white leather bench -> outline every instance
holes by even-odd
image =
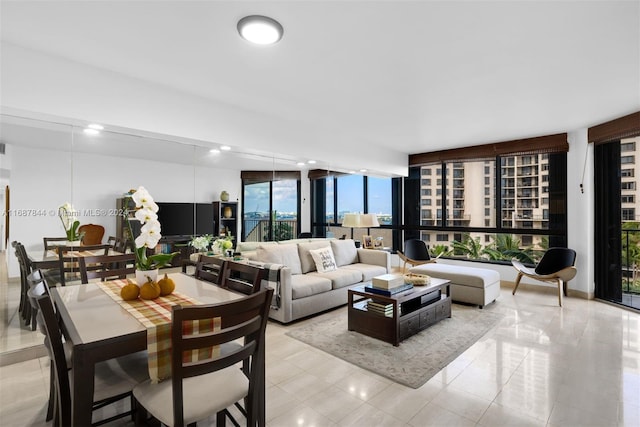
[[[425,274],[432,277],[450,280],[451,295],[453,300],[459,302],[474,304],[482,308],[489,303],[494,302],[500,294],[500,276],[498,272],[488,269],[437,263],[428,263],[411,268],[408,272],[419,274]]]

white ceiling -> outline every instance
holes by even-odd
[[[1,1],[1,35],[4,42],[122,74],[206,99],[213,100],[264,115],[334,132],[366,148],[414,153],[569,131],[587,127],[640,109],[640,1],[397,1],[118,1]],[[278,20],[286,30],[280,43],[269,47],[253,46],[238,37],[235,23],[248,14],[264,14]],[[267,148],[289,152],[304,148],[304,142],[298,140]],[[341,142],[326,141],[327,160],[341,150]]]

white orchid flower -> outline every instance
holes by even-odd
[[[152,210],[153,212],[157,212],[159,208],[157,204],[156,204],[151,196],[144,187],[140,186],[136,192],[132,194],[132,198],[136,204],[137,209],[141,207]]]
[[[150,221],[157,221],[158,217],[156,213],[153,211],[147,208],[141,208],[143,209],[138,209],[135,213],[135,218],[139,220],[142,224],[144,224]]]

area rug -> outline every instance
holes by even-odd
[[[309,322],[303,325],[293,327],[285,334],[353,364],[404,385],[417,389],[468,348],[500,321],[503,315],[486,308],[482,310],[476,307],[452,304],[452,317],[444,319],[413,336],[401,342],[399,347],[358,333],[347,330],[347,308],[338,310],[333,317],[322,320]]]

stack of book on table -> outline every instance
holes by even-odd
[[[367,311],[388,317],[393,317],[393,304],[391,303],[386,304],[373,301],[367,301]]]
[[[370,286],[365,286],[364,289],[368,292],[386,296],[390,296],[409,290],[413,288],[413,284],[406,284],[402,275],[386,274],[385,275],[377,276],[372,278]]]

